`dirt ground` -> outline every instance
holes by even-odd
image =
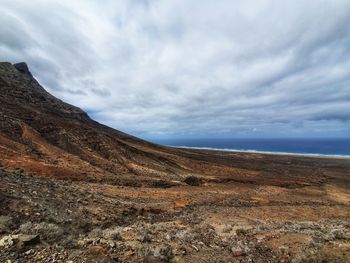
[[[151,187],[135,187],[96,182],[61,180],[24,174],[20,171],[2,169],[0,179],[0,262],[350,262],[350,161],[346,159],[321,158],[252,154],[239,154],[212,152],[189,151],[185,153],[226,162],[234,161],[236,169],[254,171],[245,176],[217,176],[189,177],[186,184]]]

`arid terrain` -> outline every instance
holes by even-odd
[[[350,158],[315,157],[177,149],[150,143],[105,126],[94,121],[82,110],[59,100],[46,92],[32,76],[25,64],[0,63],[0,262],[203,262],[350,262]]]

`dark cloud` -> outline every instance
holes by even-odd
[[[122,1],[107,0],[102,4],[97,1],[50,1],[38,0],[27,2],[16,0],[4,0],[0,12],[0,52],[2,59],[13,62],[27,61],[35,77],[53,94],[90,112],[98,120],[119,129],[143,136],[179,135],[183,136],[197,134],[205,135],[270,136],[301,136],[305,135],[344,136],[350,134],[350,15],[350,2],[346,0],[294,1],[261,0],[255,1],[190,1],[186,0],[174,1],[144,0]]]

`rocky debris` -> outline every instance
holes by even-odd
[[[245,243],[241,241],[237,241],[237,242],[231,249],[231,250],[233,254],[233,256],[237,257],[246,255],[250,250],[249,246],[245,244]]]
[[[122,240],[121,229],[120,227],[114,227],[116,228],[111,228],[103,230],[102,234],[105,239],[107,239],[115,241],[120,241]]]
[[[196,227],[193,232],[198,236],[200,236],[196,238],[200,238],[203,243],[208,246],[216,246],[221,245],[222,242],[220,238],[216,232],[214,227],[210,225],[206,224],[208,225],[200,226]]]
[[[74,249],[79,248],[79,245],[75,237],[70,236],[66,237],[63,241],[62,239],[61,246],[67,249]]]
[[[192,240],[193,242],[194,235],[188,231],[184,230],[183,230],[176,232],[176,236],[181,242],[190,243]]]
[[[321,254],[326,246],[342,247],[348,242],[350,224],[344,220],[294,221],[255,223],[248,227],[237,222],[232,225],[226,224],[220,231],[223,221],[214,226],[206,222],[207,218],[202,215],[208,209],[213,209],[207,205],[195,208],[188,206],[181,209],[164,212],[151,213],[154,206],[153,198],[148,204],[144,199],[114,199],[109,198],[108,194],[94,191],[95,183],[83,189],[81,182],[68,182],[22,175],[15,173],[2,172],[0,179],[0,192],[11,209],[0,210],[7,213],[2,218],[2,224],[9,225],[8,232],[0,236],[0,263],[9,259],[15,262],[19,258],[25,262],[65,262],[71,260],[78,263],[84,262],[170,262],[174,261],[199,262],[204,258],[212,261],[231,262],[239,261],[246,262],[266,262],[267,257],[272,262],[291,262],[302,249]],[[19,242],[18,235],[40,235],[40,242],[28,246]],[[304,243],[282,241],[297,234],[305,239]],[[220,218],[222,210],[215,206],[213,216]],[[306,253],[301,259],[311,257]],[[82,199],[87,204],[81,204]],[[127,189],[117,188],[121,191]],[[141,205],[137,206],[138,201]]]
[[[150,230],[143,226],[141,226],[140,228],[139,226],[138,233],[138,240],[143,243],[147,242],[151,242],[152,240],[152,236]]]
[[[8,248],[14,245],[14,244],[18,244],[19,246],[24,247],[38,244],[39,242],[40,244],[40,239],[39,235],[30,235],[19,234],[15,235],[8,235],[3,237],[0,241],[0,247],[3,247]]]
[[[326,239],[329,240],[340,240],[338,239],[350,240],[350,235],[349,235],[350,233],[345,233],[344,229],[332,229],[329,233]]]
[[[51,223],[44,222],[38,223],[27,222],[27,223],[21,225],[20,228],[21,233],[23,233],[31,235],[40,235],[41,238],[47,242],[52,244],[64,238],[66,238],[63,228],[55,224]]]
[[[160,263],[165,262],[163,263],[171,262],[174,257],[174,254],[172,249],[170,245],[166,244],[166,245],[157,246],[155,247],[145,248],[141,248],[138,254],[139,260],[140,258],[143,262],[150,263]]]
[[[247,234],[247,231],[243,228],[237,228],[236,230],[236,234],[239,235],[243,235]]]
[[[25,245],[32,245],[36,244],[40,242],[40,238],[39,235],[19,235],[18,237],[18,241],[23,243]]]

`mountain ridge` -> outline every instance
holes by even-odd
[[[258,155],[207,151],[199,150],[174,148],[151,143],[106,126],[91,119],[86,112],[77,107],[64,102],[48,93],[35,79],[30,72],[27,65],[23,63],[13,65],[7,62],[1,62],[0,70],[0,153],[3,157],[0,161],[0,165],[9,169],[19,169],[28,174],[51,177],[62,179],[92,181],[129,186],[170,187],[176,185],[199,184],[214,181],[230,181],[278,185],[284,186],[316,183],[321,180],[319,176],[310,176],[306,183],[298,174],[299,168],[291,169],[286,175],[283,164],[278,163],[274,164],[274,170],[285,176],[276,177],[275,173],[266,173],[266,167],[270,167],[270,161],[263,158],[250,158]],[[303,167],[309,169],[312,175],[312,167]]]
[[[136,173],[128,165],[125,161],[128,161],[127,152],[132,152],[136,155],[148,155],[130,145],[131,142],[146,146],[152,145],[142,140],[119,131],[112,129],[93,120],[82,109],[66,103],[56,98],[50,94],[33,78],[28,69],[23,71],[18,70],[15,65],[8,63],[0,63],[0,85],[1,89],[0,102],[2,105],[0,112],[0,132],[10,138],[32,150],[43,154],[44,149],[39,149],[43,145],[52,146],[52,152],[64,150],[72,157],[77,156],[84,161],[88,162],[91,167],[96,167],[100,169],[116,173]],[[47,155],[46,164],[52,165],[52,160]],[[118,165],[115,164],[115,160],[118,160]],[[95,173],[101,173],[102,171],[95,171]],[[147,156],[142,156],[142,158],[147,158]],[[71,165],[66,162],[66,166]],[[111,162],[112,157],[114,162]]]

